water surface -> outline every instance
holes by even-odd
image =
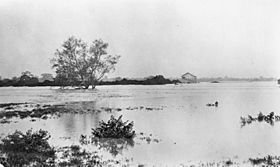
[[[129,120],[134,121],[136,131],[138,135],[133,146],[126,147],[116,156],[123,157],[132,157],[135,163],[152,164],[160,165],[164,164],[169,165],[184,163],[191,161],[208,161],[225,159],[234,157],[238,159],[243,160],[256,156],[264,156],[268,154],[276,155],[280,155],[280,122],[276,122],[273,127],[269,124],[256,122],[242,128],[240,122],[240,116],[247,116],[248,114],[256,116],[260,111],[265,114],[274,111],[276,115],[280,115],[280,87],[274,82],[246,82],[242,83],[220,83],[216,84],[208,83],[177,85],[143,86],[100,86],[95,90],[59,90],[58,88],[44,87],[39,87],[29,88],[25,87],[17,88],[10,87],[6,88],[0,88],[0,103],[17,102],[26,102],[40,104],[70,104],[76,106],[78,110],[85,110],[98,109],[102,107],[121,108],[120,112],[114,111],[110,113],[106,112],[81,114],[63,114],[59,119],[39,120],[32,122],[28,119],[20,120],[16,123],[4,124],[0,124],[0,131],[2,135],[13,132],[16,129],[25,131],[30,128],[37,129],[41,128],[49,131],[52,135],[51,142],[53,145],[58,146],[78,143],[81,134],[87,135],[91,135],[91,128],[97,127],[100,120],[108,120],[111,115],[118,116],[123,114],[123,120]],[[151,136],[152,139],[159,139],[161,142],[152,142],[148,143],[139,139],[140,132],[147,136]],[[218,107],[207,107],[206,103],[213,103],[216,101],[220,102]],[[153,108],[149,111],[147,108]],[[139,109],[142,105],[143,109]],[[103,154],[107,154],[105,150]]]

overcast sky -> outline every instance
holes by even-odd
[[[177,77],[186,72],[190,72],[200,77],[226,76],[243,77],[252,77],[265,76],[280,77],[280,0],[274,0],[163,0],[91,0],[87,1],[79,0],[52,1],[24,0],[0,0],[0,75],[4,77],[19,76],[22,71],[28,70],[37,75],[47,72],[54,73],[50,66],[50,61],[56,49],[71,35],[81,38],[88,42],[100,38],[109,43],[109,53],[122,55],[115,72],[109,75],[109,77],[119,76],[124,77],[142,77],[159,74],[169,77]]]

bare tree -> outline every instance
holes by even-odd
[[[51,60],[52,68],[55,68],[57,75],[62,76],[68,80],[73,85],[77,83],[82,86],[86,89],[91,85],[93,90],[96,85],[104,76],[106,74],[114,70],[115,66],[121,56],[117,55],[114,56],[107,53],[108,43],[103,42],[101,39],[93,41],[91,45],[89,46],[84,42],[80,39],[74,37],[70,37],[69,39],[62,44],[62,49],[57,49],[55,53],[55,57]]]

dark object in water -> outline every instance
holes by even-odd
[[[260,112],[256,118],[255,116],[255,118],[250,115],[249,114],[247,119],[246,117],[241,117],[241,125],[242,127],[246,125],[246,124],[250,124],[255,121],[261,122],[265,121],[265,122],[270,124],[273,125],[274,123],[274,121],[278,121],[280,120],[280,116],[274,114],[274,112],[269,113],[271,114],[265,115],[261,113],[263,112]]]
[[[249,161],[253,164],[251,165],[266,166],[279,166],[280,162],[280,157],[278,156],[274,156],[268,155],[268,156],[261,158],[249,158]]]
[[[124,138],[131,139],[135,137],[135,131],[133,131],[133,121],[129,123],[127,122],[129,121],[123,122],[122,119],[122,115],[117,119],[112,116],[111,117],[106,124],[104,121],[99,122],[99,127],[95,129],[91,129],[93,130],[92,134],[96,137],[101,138]]]
[[[217,101],[213,104],[209,103],[205,105],[208,106],[210,106],[208,107],[213,106],[218,107],[218,101]]]
[[[211,107],[209,106],[214,106],[214,104],[212,104],[209,103],[205,105],[207,106]]]
[[[225,163],[226,166],[229,166],[233,164],[234,163],[230,160],[227,160]]]
[[[260,112],[257,118],[259,122],[263,121],[265,116]]]
[[[213,81],[210,83],[221,83],[218,81]]]

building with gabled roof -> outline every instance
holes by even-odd
[[[183,83],[197,83],[197,77],[194,75],[188,72],[184,74],[181,76],[180,82]]]

